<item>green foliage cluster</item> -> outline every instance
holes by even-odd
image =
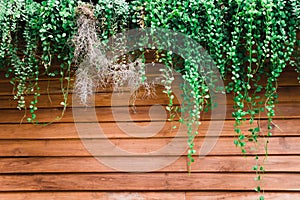
[[[27,120],[38,123],[35,112],[37,109],[38,98],[40,89],[38,83],[39,77],[59,77],[61,84],[61,88],[64,99],[62,103],[63,107],[62,116],[66,108],[70,84],[71,66],[73,62],[74,50],[72,39],[77,30],[75,9],[82,1],[72,0],[46,0],[39,3],[32,0],[0,0],[0,22],[1,26],[0,34],[1,38],[0,53],[0,68],[6,68],[6,78],[11,77],[11,82],[15,87],[14,97],[18,104],[18,109],[25,109],[29,108],[31,115]],[[128,19],[128,7],[126,2],[122,0],[114,1],[100,0],[96,5],[95,13],[94,14],[97,18],[99,34],[99,39],[105,39],[119,31],[127,27]],[[29,94],[34,94],[34,99],[31,101],[29,106],[25,106],[25,96]],[[60,63],[60,67],[52,69],[52,62]]]
[[[152,27],[161,27],[186,34],[201,44],[210,54],[224,79],[230,78],[230,82],[226,87],[227,93],[234,93],[234,113],[236,138],[233,143],[240,148],[245,155],[248,142],[258,143],[259,136],[271,136],[272,119],[275,115],[274,109],[277,98],[277,79],[288,64],[293,64],[299,72],[299,40],[296,42],[296,34],[299,29],[299,1],[271,0],[229,0],[225,1],[211,0],[180,0],[176,1],[162,0],[137,0],[132,3],[134,11],[133,21],[137,26]],[[185,79],[195,91],[191,93],[194,101],[186,101],[192,109],[190,115],[195,116],[206,109],[201,103],[207,94],[207,87],[203,82],[203,78],[196,74],[194,66],[189,62],[184,62]],[[259,120],[256,127],[246,132],[241,131],[240,124],[247,122],[253,125],[262,112],[266,112],[268,117],[268,130],[266,134],[261,132]],[[193,139],[197,133],[189,129],[190,161],[194,161],[190,154],[195,153]],[[263,163],[258,164],[252,168],[257,172],[257,180],[261,180],[261,175],[264,171]],[[194,123],[200,119],[196,117],[195,121],[189,118],[188,122]],[[262,85],[262,78],[266,78],[266,85]],[[295,60],[290,60],[294,50]],[[265,144],[266,156],[268,139]],[[260,185],[255,189],[260,192]]]
[[[18,100],[18,109],[26,109],[24,96],[28,94],[34,94],[34,98],[30,103],[29,108],[32,116],[27,121],[36,121],[36,116],[34,112],[37,110],[39,91],[38,80],[41,75],[45,75],[52,76],[61,75],[61,81],[63,85],[64,76],[69,76],[70,68],[72,60],[72,48],[68,43],[69,39],[74,33],[74,17],[75,1],[71,0],[64,1],[52,0],[45,1],[41,3],[37,3],[32,0],[15,1],[11,0],[0,0],[1,10],[1,25],[5,25],[1,30],[2,40],[0,54],[2,63],[6,63],[0,67],[8,67],[7,77],[12,76],[12,82],[15,87],[15,99]],[[54,59],[58,60],[61,64],[59,72],[50,69],[51,64]],[[67,94],[64,86],[62,85],[63,94],[66,98]]]
[[[129,7],[127,3],[123,0],[113,0],[115,1],[107,0],[102,0],[98,2],[98,3],[95,7],[95,16],[98,20],[99,18],[98,25],[100,33],[99,34],[104,41],[113,35],[127,29],[129,25]]]

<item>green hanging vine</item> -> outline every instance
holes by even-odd
[[[60,117],[59,115],[56,120],[59,120],[63,116],[67,106],[68,97],[70,85],[71,67],[73,56],[73,49],[71,43],[71,39],[75,33],[75,8],[77,4],[75,0],[66,0],[68,1],[60,0],[48,0],[41,3],[39,26],[39,33],[41,44],[42,51],[41,60],[43,67],[44,65],[45,73],[46,74],[51,77],[58,75],[60,76],[61,89],[63,97],[61,104],[63,107],[63,109]],[[60,63],[59,70],[56,69],[52,72],[50,68],[54,59],[57,59],[58,63]]]
[[[209,1],[165,1],[145,0],[132,2],[134,11],[133,23],[140,23],[143,18],[143,26],[165,28],[180,32],[188,35],[200,43],[211,55],[224,78],[230,77],[231,81],[227,84],[227,92],[234,94],[234,109],[233,116],[235,120],[235,128],[236,136],[234,143],[245,154],[256,149],[260,146],[260,137],[267,137],[264,145],[266,157],[268,153],[268,137],[271,136],[272,120],[275,114],[274,110],[277,97],[277,80],[291,57],[293,48],[296,42],[296,32],[299,27],[299,5],[296,1],[270,0],[254,1],[250,0],[244,1],[239,0],[217,1],[213,0]],[[193,102],[197,109],[193,110],[193,105],[185,105],[189,112],[189,117],[186,121],[188,127],[188,143],[190,148],[188,156],[192,162],[192,154],[195,153],[193,141],[198,132],[193,132],[190,125],[199,122],[198,112],[202,112],[207,93],[203,78],[193,70],[194,65],[186,60],[183,67],[188,73],[183,76],[194,91],[185,91],[186,98],[190,100],[195,93],[202,98],[194,98]],[[257,163],[253,168],[257,174],[256,180],[260,181],[265,170],[262,162],[259,161],[259,153],[255,157]],[[266,134],[262,133],[259,121],[260,115],[265,112],[268,119],[268,129]],[[239,128],[246,122],[253,126],[248,133]],[[262,79],[267,79],[267,85],[262,85]],[[260,183],[255,191],[261,192]],[[254,149],[249,144],[254,143]],[[293,61],[296,66],[297,61]]]

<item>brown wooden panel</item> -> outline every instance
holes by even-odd
[[[153,190],[163,191],[170,190],[175,190],[179,191],[188,190],[206,191],[221,190],[235,190],[252,191],[257,186],[257,182],[253,178],[253,174],[237,173],[238,174],[228,173],[193,173],[189,175],[185,173],[122,173],[104,174],[100,173],[100,174],[45,174],[23,175],[0,175],[0,191],[59,191],[64,191],[73,190],[71,191],[98,190],[112,191],[119,190],[134,190],[138,191]],[[282,191],[300,191],[299,187],[300,177],[293,174],[285,173],[276,173],[272,174],[264,174],[264,181],[262,185],[265,191],[273,190]]]
[[[60,78],[53,78],[45,79],[41,78],[38,83],[40,88],[40,91],[39,89],[40,94],[60,94],[62,93],[61,88],[61,83],[59,79]],[[7,79],[1,80],[0,81],[0,95],[13,95],[13,87],[14,87],[9,81],[11,80]],[[74,84],[74,79],[72,77],[70,84],[71,82],[70,88],[72,92],[73,82]],[[67,82],[65,80],[64,85],[65,86],[67,86]]]
[[[194,162],[191,167],[192,173],[195,172],[248,172],[253,173],[252,169],[256,162],[253,156],[248,156],[244,157],[240,156],[207,156],[202,158],[196,157]],[[259,163],[264,165],[266,172],[300,172],[300,162],[297,161],[300,157],[299,155],[295,156],[279,155],[281,156],[269,156],[263,163],[264,156],[259,156]]]
[[[55,173],[84,173],[97,172],[101,173],[114,172],[118,172],[118,171],[105,165],[94,157],[32,157],[28,158],[0,158],[0,169],[2,174],[9,173],[48,173],[46,172]],[[171,165],[167,166],[163,169],[157,168],[156,172],[166,172],[171,171],[178,172],[187,172],[186,162],[186,158],[183,157]],[[125,162],[129,160],[128,158],[124,157],[112,157],[104,159],[114,160],[120,162],[120,161]],[[166,158],[164,157],[156,157],[156,159],[163,160]],[[144,157],[141,157],[142,162]]]
[[[0,140],[0,156],[78,156],[88,156],[90,155],[82,144],[81,140],[60,140]],[[102,141],[108,142],[102,139],[90,139],[84,142],[89,144],[95,151],[94,155],[105,156],[124,156],[116,152],[115,146],[130,152],[143,154],[145,153],[149,154],[151,151],[155,155],[161,155],[156,151],[169,144],[172,140],[167,138],[162,139],[154,138],[148,139],[114,139],[108,140],[113,144],[110,146],[99,142]],[[287,155],[294,154],[300,154],[300,137],[273,137],[269,139],[268,151],[270,155],[275,154]],[[235,148],[233,142],[233,138],[220,138],[217,142],[214,148],[210,153],[210,155],[241,155],[239,148]],[[263,146],[263,139],[260,140],[261,145],[255,150],[251,150],[252,145],[247,147],[248,153],[264,153]],[[177,155],[181,152],[174,152],[174,148],[167,148],[169,149],[164,151],[164,155]],[[197,138],[195,141],[195,149],[199,150],[204,138]],[[177,145],[184,145],[188,142],[186,138],[180,138],[176,144]],[[99,145],[106,145],[102,151],[100,150]],[[171,146],[175,144],[174,143],[169,145]]]
[[[186,195],[186,200],[242,200],[251,200],[258,199],[258,197],[262,194],[260,194],[253,192],[203,192],[187,192]],[[266,192],[262,195],[264,195],[265,199],[280,200],[293,200],[300,199],[300,192],[288,192],[290,193],[282,192]]]
[[[40,93],[42,94],[46,94],[51,93],[49,94],[61,93],[61,84],[59,80],[59,78],[54,78],[40,77],[39,81]],[[286,87],[287,86],[299,86],[299,81],[297,80],[298,74],[299,73],[296,73],[294,69],[289,69],[285,70],[279,78],[278,81],[278,85]],[[12,94],[13,90],[13,85],[9,83],[10,79],[8,79],[4,78],[4,75],[3,75],[0,70],[0,95],[8,95]],[[107,88],[103,89],[98,89],[99,92],[111,91],[111,89],[110,88]],[[72,93],[72,85],[73,87],[75,77],[71,77],[71,90],[70,90]],[[228,84],[228,80],[224,80],[225,85]]]
[[[259,184],[254,181],[255,174],[252,169],[255,162],[253,156],[243,157],[239,148],[235,148],[233,141],[234,120],[231,116],[232,110],[232,95],[227,95],[227,110],[225,125],[219,140],[209,156],[202,158],[194,156],[196,161],[192,166],[192,175],[187,174],[186,154],[182,155],[173,163],[152,173],[121,173],[102,164],[86,150],[77,132],[72,114],[73,109],[68,109],[63,119],[48,126],[34,125],[26,123],[22,125],[18,124],[24,116],[22,111],[15,109],[16,103],[13,99],[12,86],[7,79],[3,80],[4,74],[0,69],[0,145],[0,192],[0,200],[51,199],[106,199],[110,200],[131,199],[151,199],[155,200],[166,199],[208,200],[223,199],[256,199],[259,195],[252,190]],[[296,73],[290,67],[280,76],[278,92],[280,104],[276,108],[277,112],[273,126],[273,134],[268,147],[269,157],[265,164],[266,171],[262,188],[266,191],[265,195],[266,199],[300,199],[300,136],[300,88]],[[135,138],[123,132],[114,121],[120,122],[127,127],[135,128],[134,124],[144,126],[149,125],[149,120],[153,120],[153,127],[144,129],[150,132],[156,128],[161,127],[166,118],[159,112],[152,113],[152,119],[149,115],[149,105],[158,104],[167,105],[168,101],[160,85],[157,89],[158,96],[154,99],[140,99],[136,100],[137,114],[130,109],[132,119],[128,120],[123,117],[127,115],[126,103],[122,98],[115,104],[111,105],[112,88],[98,89],[96,94],[97,116],[96,120],[88,116],[78,121],[85,122],[83,130],[89,130],[90,134],[83,136],[98,146],[100,141],[104,141],[103,136],[99,136],[98,129],[91,128],[92,122],[100,121],[106,135],[113,144],[126,150],[141,154],[156,150],[169,144],[177,130],[170,131],[170,127],[179,123],[168,123],[156,134],[147,139]],[[61,86],[58,78],[48,78],[44,76],[39,80],[41,96],[39,100],[37,115],[40,122],[52,122],[61,113],[62,107],[60,103],[63,99],[61,93]],[[172,150],[152,156],[120,156],[115,154],[114,148],[109,147],[106,159],[110,159],[117,162],[124,161],[130,166],[135,164],[129,159],[136,158],[146,165],[156,159],[164,159],[168,156],[175,156],[182,153]],[[202,118],[203,122],[199,129],[200,133],[196,140],[196,149],[199,150],[209,125],[210,113],[205,113]],[[262,113],[260,122],[263,134],[267,126],[266,115]],[[68,107],[72,106],[72,89],[74,81],[72,76]],[[250,151],[250,147],[246,148],[253,154],[264,154],[263,146],[256,151]],[[122,118],[113,118],[111,106],[115,106],[117,116]],[[186,144],[186,137],[182,134],[180,144]],[[252,126],[243,125],[241,130],[245,131]],[[83,110],[91,111],[88,107],[78,112],[84,114]],[[217,133],[214,126],[212,134]],[[146,59],[152,59],[150,53]],[[264,145],[262,138],[259,145]],[[33,97],[28,95],[27,100]]]
[[[0,199],[3,200],[61,200],[181,200],[185,199],[185,192],[15,192],[11,193],[0,193]]]
[[[113,107],[115,115],[119,117],[119,119],[125,118],[126,120],[118,120],[121,121],[150,121],[149,110],[152,107],[153,107],[154,111],[151,116],[151,120],[156,121],[164,121],[168,119],[162,116],[162,112],[158,112],[158,106],[142,106],[136,107],[136,111],[134,114],[132,109],[128,107]],[[94,108],[83,108],[77,109],[77,112],[82,114],[82,119],[76,122],[94,122],[98,121],[103,122],[114,122],[117,120],[112,116],[112,107],[96,107],[95,110],[97,115],[97,119],[95,119],[89,115]],[[74,121],[72,111],[72,109],[67,109],[62,119],[58,120],[57,119],[62,113],[61,109],[39,109],[36,113],[38,117],[39,122],[43,123],[54,122],[69,122],[73,123]],[[291,104],[285,103],[281,104],[278,104],[275,109],[276,111],[276,115],[273,119],[295,119],[300,118],[300,103]],[[23,118],[23,122],[26,122],[26,112],[15,109],[13,110],[1,110],[0,120],[0,124],[7,123],[21,123]],[[232,105],[227,105],[226,108],[227,110],[226,115],[226,119],[233,119],[232,114],[233,110]],[[202,114],[202,120],[210,120],[210,112]],[[267,114],[263,113],[260,116],[261,119],[265,119]],[[128,110],[132,119],[128,120]],[[31,116],[29,112],[27,112],[27,116]],[[162,109],[166,109],[163,106]]]
[[[56,123],[45,126],[29,124],[0,124],[0,139],[78,139],[79,137],[75,124],[71,123]],[[300,119],[293,119],[289,120],[274,120],[273,128],[272,132],[274,136],[296,136],[300,135]],[[180,126],[180,123],[176,122],[153,122],[153,124],[145,129],[144,133],[150,132],[159,128],[161,128],[161,130],[151,137],[156,138],[174,137],[177,133],[177,129],[173,130],[171,129],[173,125]],[[119,124],[109,122],[107,123],[99,123],[99,124],[107,138],[133,138],[119,127]],[[210,130],[209,134],[211,136],[219,134],[216,129],[210,121],[202,121],[199,127],[199,138],[208,134],[207,130]],[[220,136],[234,136],[234,120],[224,120],[224,125]],[[93,123],[84,123],[79,125],[84,128],[91,130],[88,138],[104,138],[99,133],[99,128],[94,128]],[[255,126],[259,123],[263,134],[266,131],[268,122],[266,120],[254,121],[253,126],[245,123],[245,124],[241,126],[242,131],[246,131]],[[120,126],[132,127],[136,126],[141,127],[149,125],[149,122],[125,122],[120,124]],[[87,137],[79,136],[83,138]]]
[[[25,158],[0,158],[0,174],[15,173],[77,173],[106,172],[117,172],[117,171],[108,167],[94,157],[29,157]],[[253,157],[231,156],[208,156],[201,158],[195,157],[195,161],[191,167],[192,173],[199,172],[246,172],[255,173],[252,169],[256,162]],[[269,156],[264,165],[267,172],[300,172],[300,156]],[[187,172],[188,170],[186,157],[182,156],[178,160],[162,169],[155,170],[155,172]],[[128,158],[117,157],[105,158],[124,161],[124,159],[128,160]],[[162,161],[165,157],[158,157]]]
[[[257,198],[258,194],[254,192],[185,192],[122,192],[11,192],[7,193],[0,193],[1,200],[61,200],[100,200],[128,200],[126,199],[135,200],[184,200],[182,199],[191,200],[249,200],[253,200]],[[300,193],[294,192],[265,192],[264,195],[266,199],[279,200],[296,200],[300,198]]]
[[[126,106],[129,104],[126,100],[126,96],[122,96],[115,94],[116,100],[112,102],[112,93],[108,92],[102,92],[100,93],[96,93],[94,102],[96,106]],[[155,104],[168,105],[169,101],[166,95],[162,92],[164,88],[160,87],[156,89],[156,96],[147,98],[143,97],[144,92],[140,92],[139,96],[135,102],[135,105],[151,105]],[[300,102],[300,86],[295,86],[293,87],[282,87],[278,88],[278,93],[279,97],[278,100],[280,103],[289,102]],[[53,94],[49,95],[45,94],[39,97],[39,103],[37,104],[39,108],[61,107],[60,103],[64,101],[63,95],[59,94]],[[13,95],[2,95],[0,98],[0,108],[17,108],[17,101],[13,100]],[[68,97],[69,101],[68,102],[68,107],[75,106],[84,106],[80,103],[72,104],[72,94],[69,94]],[[226,96],[227,100],[227,104],[233,104],[233,94],[227,94]],[[34,99],[31,95],[27,99],[27,106],[29,106],[29,102]],[[178,101],[175,97],[174,104],[178,104]],[[126,94],[129,92],[125,92],[122,94]],[[262,93],[261,97],[265,96]]]

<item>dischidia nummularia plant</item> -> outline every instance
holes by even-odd
[[[277,97],[277,80],[290,59],[296,42],[296,33],[299,28],[299,1],[271,0],[254,1],[250,0],[243,1],[239,0],[218,1],[212,0],[205,1],[199,0],[180,1],[154,0],[133,1],[134,16],[133,21],[138,26],[166,28],[186,34],[201,44],[210,54],[225,79],[229,77],[229,83],[226,87],[228,93],[233,93],[234,109],[232,114],[235,120],[235,128],[236,136],[233,143],[242,150],[243,155],[255,151],[260,145],[260,141],[264,141],[264,146],[266,158],[268,154],[268,138],[271,134],[274,123],[272,119],[275,115],[274,109]],[[197,84],[189,86],[201,97],[198,102],[204,102],[206,84],[201,84],[202,78],[198,75],[189,73],[193,67],[188,61],[183,64],[186,70],[184,76],[186,81],[192,83],[197,80]],[[260,183],[264,170],[263,162],[259,162],[259,153],[255,157],[257,164],[252,168],[257,172],[256,180],[260,182],[255,190],[261,192]],[[193,142],[194,132],[190,132],[188,141],[190,149],[189,153],[190,161],[193,162],[192,155],[195,151]],[[268,121],[268,130],[262,131],[259,118],[264,112]],[[196,113],[205,109],[199,103],[194,112],[190,112],[191,119],[186,122],[196,123],[199,119],[193,120]],[[242,131],[241,126],[247,122],[253,127],[248,132]],[[267,79],[266,85],[262,85],[261,79]],[[295,57],[299,59],[299,55],[296,49]],[[260,195],[260,199],[265,198]],[[293,63],[297,65],[297,61]]]
[[[2,38],[1,42],[0,57],[4,67],[8,68],[6,77],[12,76],[12,82],[14,86],[14,98],[18,103],[17,107],[20,109],[25,109],[29,108],[30,116],[26,119],[30,122],[38,123],[35,112],[37,110],[38,98],[40,94],[39,77],[44,75],[52,77],[59,74],[61,77],[61,84],[64,101],[62,103],[64,106],[63,112],[66,110],[68,91],[70,80],[70,68],[72,60],[72,51],[67,43],[70,37],[73,33],[74,17],[74,9],[75,1],[71,0],[61,1],[63,0],[49,0],[38,3],[32,0],[17,1],[9,0],[0,0],[0,23],[3,27],[0,32]],[[51,63],[54,55],[61,64],[58,71],[50,69]],[[26,104],[25,95],[34,95],[29,104]],[[63,84],[66,77],[68,81],[66,86]],[[42,64],[45,68],[40,68]]]

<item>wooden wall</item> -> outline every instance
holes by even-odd
[[[25,119],[20,125],[24,112],[16,109],[16,103],[13,99],[11,87],[8,80],[1,78],[0,83],[0,192],[0,200],[17,200],[38,199],[42,200],[89,199],[135,200],[152,199],[180,199],[195,200],[238,199],[248,200],[257,198],[258,194],[253,191],[257,184],[254,180],[255,174],[251,169],[255,162],[253,156],[245,158],[233,144],[233,126],[234,122],[231,116],[232,108],[232,97],[228,96],[228,110],[224,128],[220,137],[213,151],[204,158],[196,160],[192,167],[192,174],[187,173],[186,155],[180,156],[176,162],[157,171],[145,173],[133,173],[121,172],[111,169],[98,161],[85,149],[76,130],[70,105],[62,119],[47,126],[28,124]],[[277,106],[273,136],[270,140],[269,147],[269,156],[265,166],[267,171],[263,177],[262,187],[265,191],[265,199],[300,199],[300,86],[297,80],[297,74],[291,70],[287,70],[280,79],[278,89],[280,102]],[[146,152],[150,149],[165,145],[174,135],[169,130],[171,124],[167,123],[161,131],[151,138],[133,138],[123,133],[115,124],[110,105],[111,91],[107,89],[100,92],[96,95],[97,117],[107,136],[111,141],[125,149],[137,152]],[[42,94],[39,101],[39,109],[37,113],[40,123],[51,121],[60,115],[62,107],[58,104],[62,101],[59,82],[54,79],[48,80],[40,80]],[[161,93],[156,99],[142,100],[137,100],[137,113],[131,114],[135,122],[125,122],[129,124],[134,123],[141,125],[147,125],[149,121],[148,109],[151,104],[158,103],[166,105],[168,101]],[[210,121],[204,117],[196,143],[197,149],[201,144]],[[166,120],[158,115],[154,115],[155,124],[159,125]],[[263,130],[266,130],[266,119],[263,114],[260,122]],[[245,126],[242,130],[247,130],[250,126]],[[259,153],[263,153],[264,149],[260,148]],[[121,106],[120,109],[128,109]]]

